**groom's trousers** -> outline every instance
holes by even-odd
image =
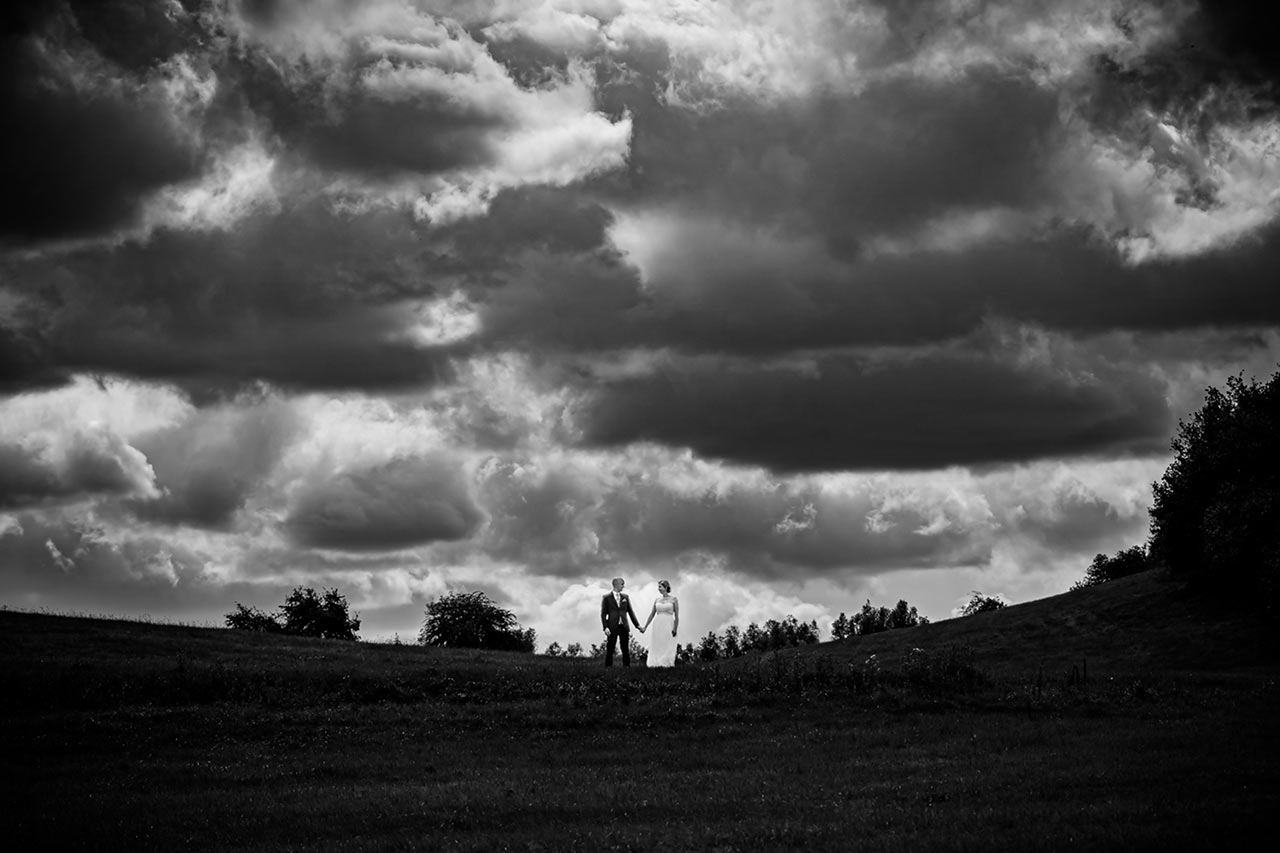
[[[606,647],[604,663],[606,667],[612,666],[615,648],[621,640],[621,653],[622,665],[625,667],[630,667],[629,634],[614,631],[610,632]]]

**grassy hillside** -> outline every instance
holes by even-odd
[[[875,654],[884,663],[899,663],[908,650],[961,644],[973,650],[977,664],[992,675],[1012,677],[1041,671],[1060,674],[1087,662],[1092,673],[1127,676],[1161,673],[1218,672],[1265,666],[1278,660],[1275,630],[1258,617],[1223,603],[1207,603],[1196,598],[1157,569],[1084,589],[966,617],[951,619],[911,629],[886,632],[804,648],[803,652],[857,660]]]
[[[595,661],[290,638],[213,629],[0,612],[0,795],[13,811],[5,835],[18,848],[334,850],[649,850],[656,842],[682,850],[808,849],[835,846],[867,850],[1218,847],[1267,829],[1280,801],[1277,671],[1262,624],[1200,607],[1154,574],[973,617],[707,666],[606,671]],[[1088,659],[1090,682],[1069,679],[1069,666]]]

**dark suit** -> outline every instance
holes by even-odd
[[[620,605],[615,598],[615,594],[611,592],[603,596],[601,610],[602,627],[609,632],[604,662],[606,666],[612,666],[615,648],[621,638],[621,653],[623,666],[630,666],[628,615],[638,629],[640,626],[627,595],[623,592]]]

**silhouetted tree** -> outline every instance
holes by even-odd
[[[1075,590],[1097,585],[1108,581],[1145,571],[1154,566],[1144,546],[1133,546],[1117,552],[1114,556],[1110,557],[1100,553],[1096,555],[1093,561],[1087,569],[1084,578],[1076,582],[1070,589]]]
[[[349,615],[347,599],[335,589],[327,589],[320,595],[312,588],[296,587],[280,607],[279,620],[284,634],[332,639],[355,640],[360,626],[360,617]]]
[[[425,619],[418,638],[420,644],[456,647],[528,652],[533,652],[536,647],[536,633],[533,629],[521,630],[513,614],[497,605],[481,591],[467,593],[449,593],[427,604]]]
[[[1275,373],[1265,385],[1237,376],[1228,378],[1226,393],[1214,387],[1207,390],[1204,405],[1187,421],[1181,421],[1171,445],[1175,457],[1153,489],[1148,557],[1189,581],[1195,589],[1252,600],[1274,615],[1280,610],[1280,474],[1280,375]]]
[[[753,622],[748,625],[743,634],[743,639],[742,643],[744,652],[760,652],[767,651],[769,647],[769,639],[767,635],[760,626]]]
[[[238,602],[235,603],[236,610],[225,615],[225,625],[230,628],[271,633],[278,633],[282,631],[282,626],[274,617],[252,606],[246,607]]]
[[[565,652],[564,651],[558,642],[552,642],[543,653],[547,656],[556,657],[564,656]]]
[[[997,597],[985,596],[980,591],[972,591],[970,600],[961,610],[961,616],[970,616],[978,613],[996,610],[1004,608],[1006,604],[1003,600]]]
[[[574,642],[570,644],[565,651],[565,656],[570,657],[580,657],[583,653],[582,644]]]
[[[735,625],[730,625],[725,630],[721,639],[721,649],[722,655],[726,658],[738,657],[743,654],[742,643],[742,631]]]
[[[928,618],[919,615],[916,608],[910,605],[904,600],[900,600],[892,611],[885,607],[873,607],[868,599],[860,612],[851,619],[854,634],[861,635],[871,634],[894,629],[913,627],[928,623]]]
[[[707,635],[700,642],[697,655],[699,660],[706,661],[713,661],[718,659],[721,655],[721,651],[719,639],[713,631],[709,631]]]
[[[841,612],[833,622],[831,631],[833,640],[843,640],[853,635],[852,624],[844,612]]]

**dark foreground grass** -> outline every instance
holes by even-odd
[[[605,670],[588,662],[304,640],[221,631],[0,613],[0,664],[5,722],[0,742],[7,837],[17,848],[164,849],[758,850],[833,847],[868,850],[1221,848],[1270,830],[1280,806],[1275,668],[1267,663],[1127,672],[1095,664],[1088,680],[1053,676],[1026,658],[1022,674],[992,673],[972,649],[951,644],[880,652],[871,664],[846,648],[671,671]],[[1001,658],[1009,667],[1019,657],[1013,636]]]

